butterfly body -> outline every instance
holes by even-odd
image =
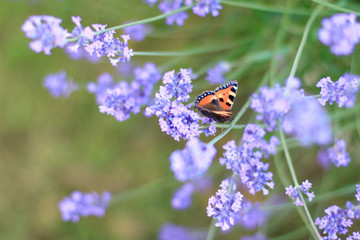
[[[215,91],[204,91],[201,95],[197,96],[195,103],[195,108],[199,110],[203,115],[214,120],[218,122],[225,122],[231,120],[233,113],[231,109],[236,96],[237,89],[238,83],[235,81],[231,81],[215,89]]]

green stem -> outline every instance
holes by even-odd
[[[214,239],[216,231],[215,222],[217,221],[213,218],[210,224],[210,226],[207,233],[206,240],[210,240]]]
[[[109,28],[99,31],[98,31],[93,34],[97,35],[110,31],[114,30],[118,30],[127,27],[140,24],[148,23],[163,19],[171,15],[184,11],[186,11],[194,6],[195,5],[190,5],[192,6],[186,6],[175,10],[165,14],[163,14],[153,17],[138,21],[124,24]],[[74,38],[70,38],[69,37],[68,42],[78,41],[78,37]]]
[[[353,13],[359,16],[360,16],[360,12],[345,8],[335,5],[323,0],[312,0],[312,1],[324,6],[326,6],[332,9],[343,12],[349,13]]]
[[[301,15],[309,15],[310,13],[309,11],[305,10],[297,10],[286,8],[281,8],[278,6],[276,6],[276,7],[258,3],[249,2],[233,1],[225,0],[221,0],[221,3],[232,6],[247,8],[261,11],[279,13],[287,13]]]
[[[282,144],[282,146],[284,150],[286,160],[292,177],[295,187],[298,186],[300,186],[297,179],[296,174],[294,169],[289,151],[287,147],[283,130],[281,129],[280,122],[278,122],[278,127],[280,136],[280,140]],[[300,197],[301,201],[302,201],[305,212],[309,223],[310,223],[312,230],[311,232],[311,229],[309,229],[312,234],[314,233],[316,235],[317,239],[321,239],[321,237],[313,221],[309,211],[307,207],[306,203],[302,195],[302,192],[298,190]],[[304,223],[307,225],[307,222]]]
[[[302,52],[308,37],[310,28],[313,22],[317,16],[321,11],[323,8],[324,7],[320,5],[316,7],[312,14],[311,14],[309,19],[305,26],[304,33],[302,37],[301,42],[296,55],[292,68],[289,75],[290,78],[294,77],[295,75]]]

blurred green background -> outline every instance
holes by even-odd
[[[107,59],[95,64],[85,60],[73,61],[61,48],[53,49],[51,55],[37,54],[28,47],[29,40],[21,30],[21,25],[30,15],[50,15],[63,19],[62,27],[72,30],[71,16],[81,16],[83,26],[99,23],[106,24],[110,27],[159,15],[158,7],[150,7],[138,0],[58,1],[53,0],[1,1],[0,6],[0,101],[0,239],[156,239],[159,228],[167,221],[206,230],[211,221],[206,215],[207,198],[214,193],[221,180],[230,174],[215,161],[210,172],[215,173],[213,190],[200,195],[195,195],[194,204],[189,210],[182,212],[173,210],[170,205],[173,190],[180,185],[174,179],[167,160],[172,151],[183,148],[185,141],[177,142],[160,131],[157,118],[145,118],[141,113],[124,122],[118,122],[113,117],[99,113],[94,96],[85,91],[86,83],[97,79],[101,73],[110,72],[117,81],[125,79],[111,65]],[[164,71],[191,67],[200,77],[194,81],[194,91],[191,101],[203,90],[215,88],[204,81],[204,72],[220,60],[230,60],[235,66],[228,76],[228,80],[238,79],[240,87],[234,110],[238,110],[256,88],[264,75],[270,74],[272,80],[282,83],[288,74],[299,44],[308,15],[289,15],[285,21],[280,13],[271,13],[224,5],[219,16],[201,18],[190,13],[183,27],[167,26],[163,20],[152,23],[154,30],[143,42],[129,42],[130,47],[137,51],[176,51],[225,48],[214,52],[183,56],[167,57],[134,56],[130,62],[136,66],[141,66],[148,61],[155,62]],[[354,126],[343,132],[342,136],[349,141],[348,150],[352,158],[352,168],[324,171],[315,164],[317,148],[293,150],[293,156],[299,179],[313,179],[315,193],[328,192],[359,181],[359,134]],[[305,90],[312,94],[320,92],[313,85],[321,78],[329,75],[336,79],[350,69],[351,64],[358,64],[359,48],[352,57],[335,58],[317,40],[315,35],[321,19],[316,19],[296,75],[302,78]],[[62,222],[57,203],[74,190],[104,192],[111,191],[116,199],[103,218],[90,217],[81,219],[79,223]],[[73,93],[69,98],[54,99],[42,86],[42,81],[47,74],[59,72],[64,69],[80,86],[81,90]],[[272,7],[281,9],[285,4],[288,8],[311,10],[315,4],[306,1],[272,1]],[[335,203],[342,205],[348,200],[355,200],[352,193],[342,198],[330,199],[310,208],[321,216],[324,208]],[[276,192],[282,192],[284,187],[276,175],[283,170],[287,175],[287,168],[281,163],[277,170],[270,159],[271,168],[275,175]],[[285,215],[292,216],[289,222],[294,230],[304,226],[295,210],[291,207]],[[217,144],[218,157],[222,155],[221,146],[231,139],[240,139],[242,131],[234,130]],[[356,109],[352,112],[336,111],[348,114],[335,123],[341,126],[360,118]],[[279,224],[267,231],[275,236],[291,230],[282,227],[281,218],[275,216]],[[238,229],[215,239],[238,239],[246,230]],[[341,1],[344,5],[360,8],[355,1]],[[307,239],[308,235],[305,229],[296,239]],[[329,11],[325,10],[322,15],[330,15]],[[280,162],[283,162],[283,155],[279,154]],[[271,1],[255,1],[270,4]],[[357,67],[353,73],[360,74]],[[250,112],[244,119],[251,118]],[[201,139],[208,142],[211,138]],[[123,31],[117,31],[118,37]]]

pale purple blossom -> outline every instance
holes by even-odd
[[[296,186],[294,187],[291,185],[290,185],[284,189],[286,189],[286,195],[287,195],[294,200],[296,201],[292,202],[297,206],[303,206],[303,202],[301,201],[300,196],[299,190],[300,190],[305,194],[307,195],[310,202],[311,202],[314,197],[315,197],[314,192],[309,192],[309,191],[312,186],[312,184],[307,180],[305,180],[300,186]]]
[[[46,76],[43,82],[43,86],[48,89],[52,96],[56,98],[63,96],[64,97],[69,97],[72,92],[77,90],[79,86],[75,83],[74,83],[72,79],[66,79],[66,73],[65,71],[61,71],[61,72],[53,74],[50,74]]]
[[[316,218],[315,223],[321,231],[322,230],[323,230],[323,234],[328,234],[322,239],[338,239],[338,234],[342,235],[347,233],[349,228],[353,223],[351,219],[354,218],[354,212],[351,210],[344,210],[336,205],[332,205],[334,206],[329,207],[323,211],[327,214],[321,218]]]
[[[215,158],[216,150],[213,145],[206,144],[202,142],[197,138],[193,138],[187,142],[185,148],[182,150],[177,150],[173,152],[170,156],[170,168],[174,173],[176,179],[183,182],[196,179],[202,177],[206,172],[212,163],[214,156]]]
[[[338,13],[329,18],[324,18],[322,21],[322,28],[318,32],[318,37],[321,42],[325,45],[330,47],[330,51],[337,56],[342,55],[349,55],[353,52],[355,45],[359,43],[360,39],[360,25],[356,19],[356,15],[352,13],[351,14],[343,13]]]
[[[236,184],[232,182],[228,179],[222,180],[222,182],[215,196],[211,196],[209,199],[207,209],[207,216],[212,217],[216,220],[215,226],[220,228],[224,231],[229,230],[235,223],[236,214],[237,215],[241,209],[243,199],[243,195],[238,191],[236,191]]]
[[[67,43],[67,38],[69,35],[68,30],[61,27],[60,25],[62,21],[61,19],[51,16],[42,15],[40,16],[32,16],[27,19],[24,23],[21,28],[28,38],[32,39],[33,41],[29,43],[30,48],[37,53],[42,52],[47,55],[51,55],[51,49],[56,48],[54,47],[59,47],[63,48]]]
[[[70,197],[65,197],[59,204],[59,208],[61,212],[63,221],[68,221],[77,222],[80,220],[80,216],[85,217],[92,215],[99,217],[103,217],[108,206],[112,195],[108,192],[104,192],[101,196],[95,192],[89,193],[82,193],[79,191],[74,191]]]
[[[350,108],[354,106],[356,99],[356,95],[359,90],[360,82],[360,77],[356,75],[353,75],[346,73],[342,76],[335,82],[332,81],[330,77],[323,78],[315,85],[321,89],[320,93],[322,97],[318,99],[319,103],[324,106],[328,101],[331,106],[335,101],[339,107],[344,107]]]

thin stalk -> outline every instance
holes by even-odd
[[[353,13],[359,16],[360,16],[360,12],[345,8],[341,7],[336,5],[323,0],[312,0],[312,1],[324,6],[328,7],[334,10],[348,13]]]
[[[184,11],[186,11],[193,7],[195,5],[190,5],[192,6],[186,6],[175,10],[165,14],[163,14],[153,17],[142,20],[137,21],[120,25],[95,32],[94,34],[97,35],[110,31],[114,30],[118,30],[123,28],[140,24],[148,23],[163,19],[171,15]],[[67,41],[70,42],[76,41],[80,38],[78,37],[74,38],[68,38]]]
[[[298,10],[286,8],[279,8],[279,6],[273,7],[275,6],[270,6],[265,4],[249,2],[235,1],[221,0],[221,3],[232,6],[241,7],[251,9],[268,12],[281,13],[286,13],[300,15],[308,15],[311,13],[307,10],[301,10],[303,9]]]
[[[279,121],[278,123],[278,127],[280,135],[280,140],[282,144],[284,151],[286,160],[295,186],[300,186],[297,179],[294,167],[293,166],[290,154],[289,153],[285,139],[284,133],[282,129],[281,128]],[[311,232],[311,229],[309,229],[312,234],[314,233],[317,239],[321,239],[322,238],[319,233],[313,221],[304,199],[300,190],[298,190],[300,197],[301,201],[302,201],[305,212],[309,223],[310,223],[312,230]],[[307,222],[304,223],[307,225]]]
[[[309,34],[309,31],[313,22],[315,19],[319,14],[323,8],[323,7],[324,6],[320,5],[316,7],[312,14],[311,14],[309,19],[305,26],[304,33],[302,37],[301,42],[296,55],[292,68],[289,75],[289,78],[291,78],[295,76],[295,72],[296,72],[301,55]]]

